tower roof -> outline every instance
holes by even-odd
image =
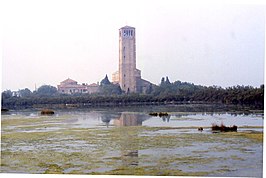
[[[132,29],[136,29],[133,27],[129,26],[125,26],[120,28],[121,29],[127,29],[131,28]]]

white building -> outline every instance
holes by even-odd
[[[59,83],[61,84],[57,86],[58,88],[58,92],[61,93],[66,94],[83,93],[95,93],[99,91],[99,85],[94,83],[89,85],[84,83],[81,85],[77,83],[78,82],[69,78]]]

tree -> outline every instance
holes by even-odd
[[[118,95],[122,94],[122,90],[119,84],[114,84],[110,82],[107,75],[106,75],[104,79],[100,82],[100,93],[106,95]]]
[[[12,91],[11,90],[7,90],[3,92],[2,93],[2,99],[7,99],[11,97],[12,97]]]
[[[36,93],[37,95],[42,96],[49,96],[56,95],[57,93],[57,88],[49,85],[41,85],[43,86],[39,87]]]
[[[18,91],[19,95],[19,96],[23,97],[27,97],[31,96],[32,92],[27,88],[23,89]]]
[[[165,83],[167,85],[171,84],[168,77],[167,75]]]
[[[165,78],[163,76],[161,80],[160,86],[163,86],[165,82]]]
[[[166,80],[163,76],[161,80],[160,86],[170,86],[171,85],[171,81],[170,83],[168,76],[166,76]]]
[[[101,86],[106,85],[112,84],[111,83],[108,78],[107,73],[105,77],[100,83]]]

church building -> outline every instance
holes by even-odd
[[[148,81],[142,79],[141,76],[141,72],[140,70],[136,68],[136,38],[135,27],[126,26],[119,29],[119,66],[118,71],[112,74],[112,82],[114,83],[118,83],[123,91],[124,91],[128,93],[147,93],[151,90],[154,85]]]
[[[112,74],[112,84],[119,84],[120,88],[126,93],[150,93],[155,86],[155,85],[148,81],[141,78],[141,71],[136,68],[136,32],[134,27],[126,26],[119,29],[119,64],[118,71]],[[86,93],[96,93],[100,92],[100,85],[94,83],[89,85],[84,83],[81,86],[78,82],[68,78],[60,83],[61,84],[57,86],[59,93],[65,94]]]
[[[57,86],[58,90],[59,93],[66,94],[84,93],[95,93],[99,92],[99,85],[94,83],[89,85],[84,83],[81,85],[82,84],[78,84],[78,82],[69,78],[59,83],[61,84]]]

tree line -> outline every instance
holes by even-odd
[[[91,94],[82,94],[78,93],[70,95],[66,94],[60,94],[55,87],[48,85],[44,85],[32,92],[28,88],[22,89],[16,92],[13,92],[9,90],[2,92],[2,102],[1,104],[2,108],[8,108],[33,107],[36,105],[71,104],[86,105],[100,105],[113,104],[111,105],[135,104],[170,103],[188,103],[192,102],[205,103],[215,103],[241,105],[250,105],[257,108],[263,109],[264,103],[264,83],[260,87],[244,86],[235,86],[224,88],[217,86],[208,86],[195,85],[192,83],[178,81],[172,82],[169,81],[168,77],[161,79],[161,83],[145,94],[130,93],[126,93],[122,91],[119,85],[112,84],[106,76],[101,82],[99,92]]]

